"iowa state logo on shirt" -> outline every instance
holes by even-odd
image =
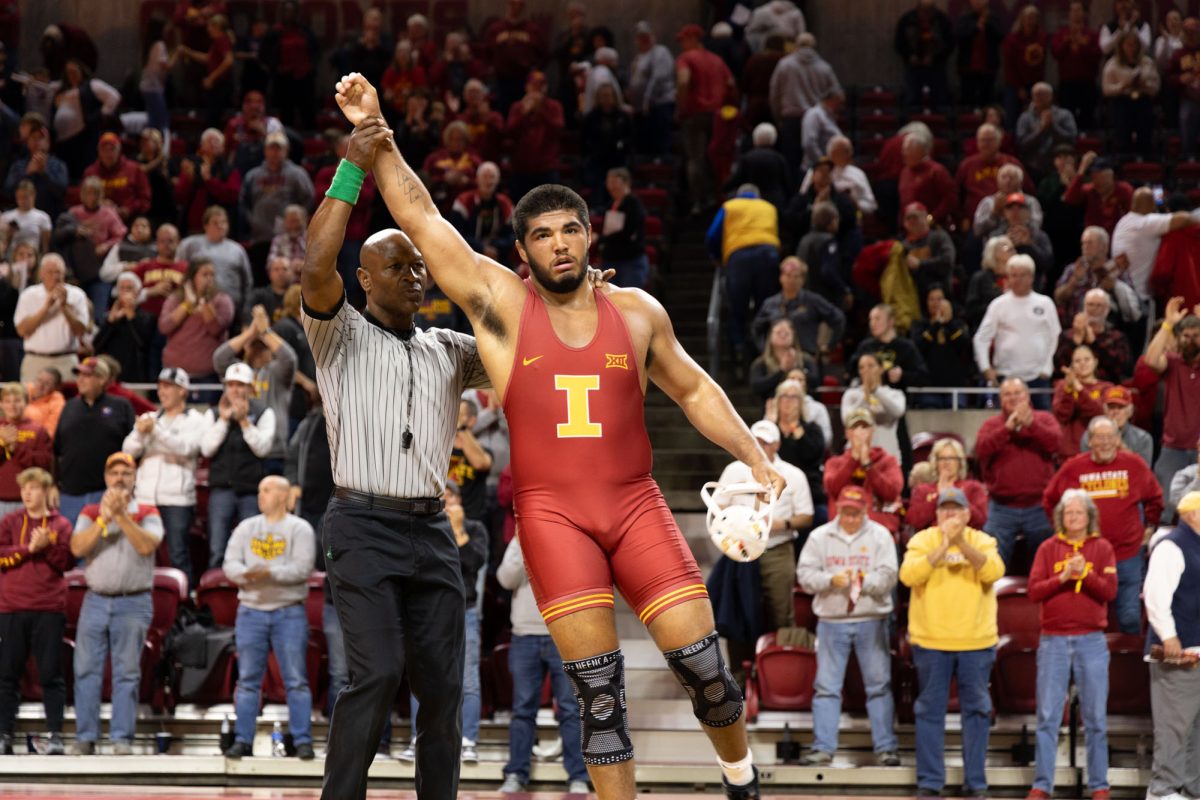
[[[1087,492],[1093,500],[1123,498],[1128,497],[1130,481],[1127,470],[1107,470],[1098,472],[1081,474],[1079,481],[1080,488]]]
[[[256,538],[251,541],[251,552],[264,560],[270,561],[284,554],[287,548],[287,540],[273,533],[268,532],[260,538]]]

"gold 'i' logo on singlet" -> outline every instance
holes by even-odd
[[[600,375],[555,375],[555,390],[566,392],[567,406],[567,422],[557,424],[557,437],[562,438],[598,438],[602,436],[602,424],[590,420],[590,393],[600,389]]]

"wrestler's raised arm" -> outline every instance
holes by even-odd
[[[465,310],[473,323],[477,323],[489,308],[508,300],[520,301],[526,291],[513,271],[472,250],[454,227],[441,215],[419,177],[395,146],[377,149],[373,171],[376,183],[395,222],[411,239],[422,255],[433,278],[451,300]],[[359,73],[350,73],[337,83],[337,102],[350,122],[355,125],[369,117],[382,118],[376,89]]]

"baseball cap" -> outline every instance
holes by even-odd
[[[73,372],[77,375],[98,376],[104,378],[108,378],[110,373],[107,365],[97,357],[89,357],[84,359],[81,363],[73,368]]]
[[[858,425],[865,425],[874,427],[875,421],[873,414],[869,409],[863,408],[858,408],[851,411],[843,420],[844,428],[848,429]]]
[[[249,365],[243,362],[236,362],[228,367],[224,374],[223,380],[225,383],[234,382],[244,383],[252,386],[254,382],[254,371]]]
[[[1005,204],[1006,207],[1014,205],[1026,206],[1027,202],[1025,196],[1022,192],[1013,192],[1006,197]]]
[[[1177,512],[1182,513],[1200,510],[1200,491],[1193,491],[1186,494],[1177,505]]]
[[[136,463],[132,455],[121,451],[112,453],[106,460],[105,465],[106,472],[112,465],[119,463],[124,464],[136,470]]]
[[[701,39],[704,37],[704,29],[698,24],[692,23],[682,27],[676,35],[676,39],[694,38]]]
[[[924,204],[918,201],[914,201],[907,205],[904,210],[904,216],[908,216],[915,213],[924,215],[928,215],[928,209]]]
[[[1103,404],[1110,405],[1128,406],[1133,404],[1132,392],[1126,387],[1122,386],[1111,386],[1104,394],[1103,399]]]
[[[653,35],[653,29],[650,23],[646,20],[642,20],[636,23],[634,31],[636,35]]]
[[[1099,157],[1094,160],[1090,167],[1090,171],[1095,172],[1110,170],[1114,170],[1114,166],[1111,160],[1103,157]]]
[[[105,132],[99,139],[99,145],[109,144],[120,145],[121,143],[120,137],[116,133],[110,132]]]
[[[275,131],[266,135],[265,146],[277,145],[286,148],[289,146],[287,137],[283,132]]]
[[[839,509],[846,506],[852,507],[864,512],[867,510],[867,496],[864,490],[860,487],[856,485],[848,485],[841,490],[836,502],[836,507]]]
[[[938,507],[948,504],[955,504],[963,508],[968,508],[969,506],[963,491],[955,486],[941,491],[938,496]]]
[[[780,442],[780,432],[778,427],[775,423],[768,420],[759,420],[753,424],[750,428],[751,433],[758,439],[769,444],[774,444]]]
[[[162,369],[158,376],[158,381],[171,383],[186,389],[190,390],[190,378],[187,372],[181,368],[171,367],[167,367]]]

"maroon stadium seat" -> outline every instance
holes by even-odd
[[[1027,577],[1006,576],[995,583],[998,610],[997,615],[999,635],[1026,633],[1038,634],[1040,629],[1039,606],[1027,597]]]
[[[883,86],[874,86],[859,90],[857,98],[857,105],[861,108],[881,108],[892,109],[897,106],[897,96],[895,91]]]
[[[87,587],[83,569],[74,569],[63,574],[67,584],[66,605],[65,613],[66,617],[65,635],[73,640],[82,606]]]
[[[1106,633],[1106,638],[1110,653],[1108,714],[1149,716],[1151,709],[1149,668],[1144,659],[1145,638],[1141,636],[1118,633]]]
[[[224,575],[223,569],[215,568],[207,571],[201,576],[196,595],[197,607],[210,609],[215,625],[230,627],[235,626],[238,603],[238,587]]]
[[[1037,710],[1037,662],[1038,632],[1022,631],[1008,635],[1002,635],[998,644],[993,672],[993,697],[997,713],[1034,714]]]
[[[761,710],[804,711],[811,710],[816,669],[816,653],[813,649],[777,645],[775,633],[767,633],[760,637],[757,644],[754,664],[747,678],[746,717],[748,721],[753,721]]]
[[[1153,184],[1162,182],[1164,174],[1164,167],[1160,162],[1134,161],[1122,165],[1120,169],[1120,178],[1135,184]]]
[[[800,586],[793,586],[793,602],[796,627],[809,629],[815,632],[818,619],[812,609],[813,603],[813,596],[804,592]]]

